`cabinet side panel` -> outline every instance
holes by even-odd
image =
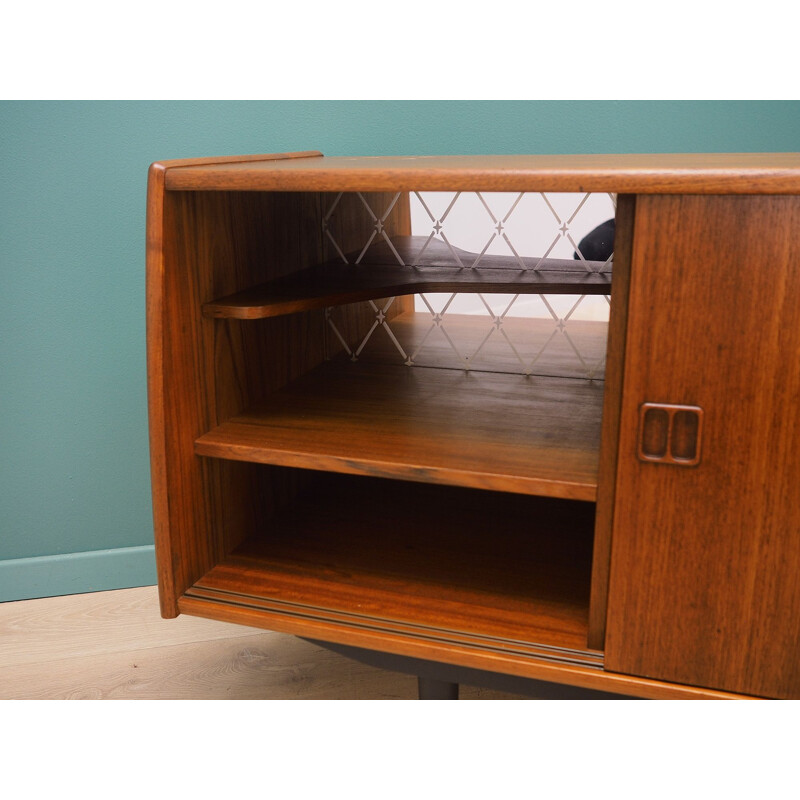
[[[622,391],[630,268],[636,198],[632,195],[619,195],[617,203],[612,292],[608,334],[598,482],[588,641],[589,648],[600,650],[604,648],[613,514]]]
[[[202,249],[209,261],[204,267],[213,275],[212,296],[202,302],[308,268],[322,260],[320,201],[317,193],[199,192],[193,201],[205,208],[204,215],[218,220],[214,230],[209,230]],[[213,368],[215,378],[213,425],[218,425],[314,367],[325,358],[324,314],[320,310],[261,320],[215,320]],[[262,528],[275,509],[291,501],[308,476],[272,467],[215,459],[203,459],[210,471],[209,489],[216,534],[221,552],[227,554],[256,529]],[[214,206],[225,206],[224,215],[214,214]]]
[[[165,192],[164,201],[162,336],[163,346],[163,414],[166,514],[158,557],[164,595],[170,604],[270,515],[276,506],[289,501],[299,486],[296,472],[198,457],[194,453],[194,441],[205,432],[320,363],[325,356],[324,318],[321,311],[257,321],[213,320],[202,315],[202,305],[213,298],[318,264],[322,257],[319,195],[312,193],[210,192]]]
[[[161,615],[167,618],[178,616],[177,598],[172,567],[172,550],[169,537],[169,511],[165,414],[164,335],[164,184],[166,168],[157,162],[151,166],[148,175],[146,238],[146,314],[149,436],[153,514]]]
[[[163,615],[174,616],[177,612],[177,599],[194,579],[212,566],[216,555],[215,545],[211,532],[210,507],[206,490],[207,468],[193,453],[193,439],[207,429],[213,417],[209,391],[213,383],[213,366],[208,357],[213,348],[213,323],[200,315],[200,299],[209,293],[211,276],[202,263],[198,229],[214,225],[214,219],[201,219],[186,193],[164,192],[160,262],[149,264],[148,300],[151,326],[148,330],[150,345],[151,365],[151,442],[154,454],[154,498],[156,506],[156,553]]]
[[[609,594],[606,668],[614,671],[762,696],[800,697],[800,507],[797,501],[797,476],[800,472],[800,269],[800,197],[753,197],[649,196],[637,198]],[[703,414],[698,466],[650,462],[638,458],[640,405],[646,403],[701,407]]]
[[[208,296],[200,298],[200,303],[305,269],[332,257],[323,231],[324,197],[316,193],[292,192],[202,192],[186,194],[201,220],[214,220],[213,225],[199,225],[195,235],[199,238],[197,271],[211,276]],[[323,309],[260,320],[214,320],[212,425],[221,424],[307,372],[338,351],[338,340],[330,336]],[[312,478],[308,473],[225,460],[201,459],[208,472],[208,493],[216,551],[227,554],[256,530],[268,532],[271,518],[277,509],[290,502]],[[357,203],[340,202],[332,228],[336,240],[347,252],[362,247],[369,237],[364,217],[373,223],[360,199]],[[375,315],[369,304],[357,304],[347,314],[347,331],[359,340],[375,322]],[[383,222],[390,236],[409,217],[402,196]],[[364,198],[382,214],[392,200],[368,195]]]
[[[319,195],[309,193],[199,192],[192,198],[204,217],[217,219],[215,227],[201,232],[204,263],[198,267],[212,274],[211,298],[234,293],[261,283],[300,271],[320,262],[322,257]],[[214,402],[214,424],[219,424],[310,369],[323,359],[323,313],[318,311],[260,320],[216,320],[213,367],[216,376]],[[218,206],[224,213],[213,211]]]

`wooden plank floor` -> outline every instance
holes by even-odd
[[[0,699],[414,699],[417,695],[416,677],[370,667],[295,637],[185,616],[172,620],[160,619],[155,586],[133,589],[14,602],[0,604]],[[462,685],[460,699],[527,699],[531,698]]]

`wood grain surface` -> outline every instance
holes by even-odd
[[[481,650],[452,643],[444,644],[386,632],[348,630],[326,621],[307,619],[304,625],[304,635],[328,642],[379,650],[389,654],[434,660],[441,663],[563,685],[571,692],[576,688],[649,699],[698,700],[751,699],[747,696],[609,672],[592,667],[556,663],[528,658],[522,659],[516,654]],[[278,631],[297,630],[296,619],[287,623],[285,616],[271,614],[261,609],[221,604],[207,600],[186,596],[179,602],[183,613]]]
[[[201,306],[217,297],[321,263],[331,256],[322,234],[323,198],[317,194],[165,192],[164,187],[165,164],[151,167],[148,192],[148,380],[153,498],[157,556],[163,615],[176,616],[178,596],[252,528],[253,487],[250,471],[232,462],[208,462],[196,458],[192,444],[197,436],[320,362],[338,348],[327,336],[322,312],[287,317],[246,328],[202,317]],[[363,240],[363,219],[348,211],[346,201],[332,225],[338,240],[351,249]],[[392,196],[395,204],[385,220],[387,234],[409,234],[407,198]],[[350,305],[345,328],[354,333],[364,335],[375,318],[369,307]],[[272,496],[280,503],[296,489],[298,478],[285,485],[285,473],[276,473]],[[272,365],[267,371],[245,368],[252,358]],[[378,208],[385,198],[370,195],[367,199]],[[390,316],[403,310],[399,303]]]
[[[169,168],[166,178],[166,188],[172,190],[411,191],[534,191],[575,192],[747,194],[800,193],[800,154],[796,153],[736,154],[528,155],[371,157],[373,158],[322,157],[266,162],[201,165]]]
[[[204,577],[179,601],[182,612],[408,656],[598,690],[655,698],[722,698],[723,693],[611,674],[602,669],[602,654],[585,649],[594,508],[589,504],[341,476],[320,476],[320,486],[298,507],[270,520],[233,554]]]
[[[257,156],[239,156],[173,161],[152,164],[148,173],[146,233],[146,302],[148,405],[152,492],[156,549],[162,612],[165,616],[176,616],[176,598],[197,574],[207,569],[213,557],[213,543],[206,537],[193,538],[188,532],[195,528],[202,533],[208,506],[196,466],[186,462],[192,458],[191,435],[184,440],[179,433],[181,426],[207,428],[211,409],[207,403],[211,377],[208,359],[198,356],[197,348],[207,350],[213,339],[213,331],[209,323],[199,319],[199,303],[214,298],[213,277],[206,271],[186,268],[209,254],[200,253],[191,228],[194,223],[207,233],[231,217],[212,213],[209,218],[198,220],[188,196],[165,191],[165,177],[168,169],[180,165],[207,165],[214,163],[278,159],[321,155],[316,152]],[[176,505],[169,499],[185,488],[188,503]],[[174,390],[181,385],[194,387],[194,397]],[[169,536],[170,526],[184,532],[173,541]],[[179,558],[181,535],[187,536],[186,547]],[[248,236],[258,236],[258,230]]]
[[[466,634],[494,639],[497,647],[522,647],[524,642],[585,651],[586,626],[594,508],[589,504],[327,474],[290,509],[265,521],[241,547],[196,583],[190,594],[209,589],[294,604],[324,615],[322,609],[366,619],[402,622],[447,635]]]
[[[612,296],[608,333],[600,449],[601,456],[598,471],[598,486],[588,643],[591,648],[604,650],[616,482],[625,355],[631,262],[636,202],[635,195],[621,195],[617,201],[614,262],[616,279]]]
[[[603,396],[602,382],[448,370],[412,369],[402,366],[340,362],[327,363],[272,395],[260,404],[196,438],[195,452],[199,455],[272,464],[586,500],[595,500],[601,411]]]
[[[800,270],[800,198],[638,197],[637,201],[615,508],[606,648],[608,669],[687,683],[773,697],[800,697],[800,516],[797,481],[800,470]],[[697,467],[644,463],[637,458],[639,407],[644,402],[688,404],[704,409],[702,459]],[[739,280],[743,273],[755,277],[745,291]],[[648,274],[650,264],[658,264],[658,279]]]
[[[800,179],[800,154],[333,158],[301,153],[154,164],[148,197],[148,368],[156,541],[162,615],[188,614],[445,663],[643,697],[800,697],[800,581],[800,510],[793,479],[800,471],[800,341],[800,238]],[[364,279],[316,274],[340,254],[325,233],[325,224],[343,252],[360,252],[380,218],[389,235],[410,236],[408,195],[413,190],[618,192],[620,198],[607,382],[506,374],[507,351],[493,371],[399,367],[385,362],[394,344],[376,333],[355,364],[342,357],[342,339],[357,342],[383,320],[373,301],[418,343],[432,328],[408,296],[386,301],[391,292],[454,287],[460,280],[419,284],[376,273]],[[698,466],[647,464],[637,458],[641,403],[696,406],[704,412]],[[530,290],[494,264],[504,291]],[[445,366],[441,342],[429,352],[430,366]],[[568,510],[549,525],[546,507]],[[478,275],[480,291],[499,288]]]

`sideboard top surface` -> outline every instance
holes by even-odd
[[[565,155],[536,155],[325,157],[316,152],[262,156],[226,157],[157,163],[153,166],[164,170],[166,190],[281,191],[517,191],[724,194],[800,194],[800,153]]]

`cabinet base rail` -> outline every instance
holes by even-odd
[[[532,642],[525,642],[467,632],[444,629],[324,608],[312,605],[209,589],[197,585],[186,592],[186,597],[228,607],[263,611],[302,623],[304,621],[321,621],[333,623],[344,629],[354,629],[364,633],[384,633],[399,634],[406,638],[439,644],[473,648],[479,651],[509,655],[557,664],[564,664],[599,669],[603,669],[603,654],[596,651],[585,651]]]
[[[363,648],[379,651],[385,654],[420,658],[474,670],[480,670],[563,685],[568,689],[581,688],[647,699],[758,699],[751,696],[609,672],[602,667],[602,653],[587,651],[582,655],[588,658],[594,656],[597,660],[595,664],[575,663],[566,655],[562,658],[546,652],[537,656],[531,650],[523,655],[500,648],[493,650],[459,641],[450,642],[429,635],[416,637],[388,627],[370,628],[366,625],[345,625],[331,618],[298,614],[296,609],[269,608],[267,600],[237,596],[210,598],[200,587],[193,587],[178,601],[179,611],[188,615],[235,623],[316,640],[330,645]]]

